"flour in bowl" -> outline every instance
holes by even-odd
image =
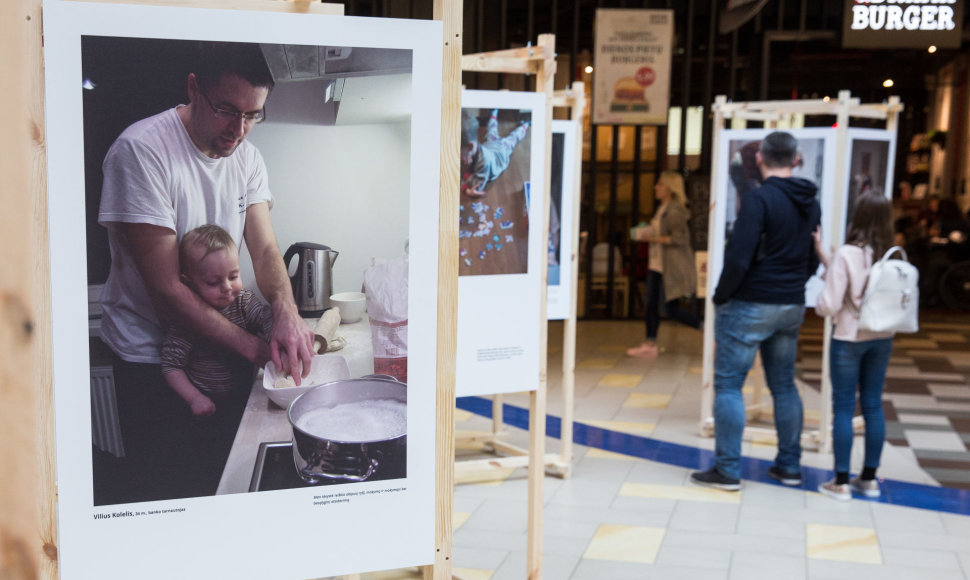
[[[308,434],[318,438],[342,442],[360,442],[385,440],[406,434],[406,403],[391,399],[377,399],[337,405],[331,408],[320,408],[307,411],[297,422],[297,427]]]

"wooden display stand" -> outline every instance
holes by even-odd
[[[572,228],[573,235],[569,258],[568,274],[573,282],[573,290],[569,297],[569,316],[564,321],[562,375],[562,392],[561,443],[559,453],[545,453],[544,463],[547,474],[568,478],[571,470],[572,458],[574,411],[577,311],[577,289],[579,245],[579,215],[581,203],[580,189],[582,165],[577,162],[572,169],[574,173],[573,182],[575,190],[572,196],[572,223],[562,226]],[[492,395],[492,429],[488,431],[456,431],[456,439],[466,446],[482,445],[486,451],[500,456],[493,459],[459,461],[456,467],[459,473],[475,472],[479,474],[491,470],[497,475],[505,468],[528,465],[528,450],[501,440],[507,433],[504,426],[503,395]],[[578,80],[568,89],[553,92],[552,107],[570,108],[570,120],[578,123],[581,128],[585,110],[585,85]],[[582,141],[579,135],[575,141],[575,159],[581,159]],[[481,55],[469,55],[474,59]]]
[[[0,161],[5,181],[3,192],[3,275],[0,342],[0,401],[0,434],[9,444],[3,446],[1,465],[17,467],[6,472],[0,491],[0,577],[18,580],[59,578],[58,552],[57,491],[55,476],[48,215],[44,108],[42,0],[11,0],[0,4],[0,46],[5,54],[18,55],[4,64],[9,83],[0,100],[7,113],[1,122],[7,143]],[[454,218],[458,210],[461,28],[461,0],[434,0],[434,18],[444,23],[439,234],[436,425],[436,513],[434,562],[422,569],[425,579],[451,579],[456,335],[457,288],[457,229]],[[124,0],[132,4],[342,15],[344,6],[299,0],[285,1],[261,0]]]
[[[558,457],[546,455],[547,472],[566,478],[570,476],[573,456],[573,432],[575,397],[575,379],[577,316],[579,236],[580,225],[583,139],[580,132],[575,141],[575,162],[573,167],[572,224],[563,224],[563,227],[571,227],[573,233],[569,259],[569,276],[573,283],[569,298],[569,316],[564,320],[563,343],[562,379],[561,383],[562,409],[560,437],[560,449]],[[570,108],[570,120],[577,123],[581,133],[585,112],[586,99],[584,83],[577,81],[566,91],[557,91],[553,98],[553,107]]]
[[[530,392],[529,419],[529,449],[523,449],[500,440],[502,427],[502,399],[499,394],[493,397],[493,431],[464,433],[457,437],[463,442],[482,443],[496,453],[504,453],[504,457],[460,461],[455,463],[455,474],[471,472],[492,471],[497,473],[499,469],[513,467],[528,467],[528,479],[527,578],[541,578],[543,483],[545,461],[530,461],[531,458],[545,458],[547,362],[547,335],[545,290],[547,283],[548,253],[543,251],[540,265],[542,276],[542,296],[540,301],[539,378],[537,389]],[[546,95],[545,120],[544,174],[548,176],[551,170],[551,127],[556,65],[555,54],[555,36],[550,34],[539,35],[537,46],[462,56],[462,69],[466,71],[536,75],[536,91]],[[546,178],[543,192],[542,235],[548,238],[550,207],[550,180]],[[460,143],[456,137],[454,143]]]
[[[847,91],[840,91],[837,100],[770,101],[764,102],[729,103],[725,96],[717,96],[713,108],[714,116],[711,148],[712,152],[711,191],[709,218],[709,256],[714,253],[716,187],[716,170],[719,162],[719,140],[726,121],[730,119],[741,119],[763,122],[766,128],[776,128],[779,122],[796,114],[836,116],[836,133],[835,177],[831,215],[822,217],[823,227],[840,234],[834,240],[840,241],[848,193],[845,178],[849,154],[849,128],[851,117],[886,121],[886,131],[895,133],[903,106],[897,96],[890,97],[887,103],[875,104],[862,104]],[[832,335],[832,320],[826,317],[824,326],[823,359],[820,404],[817,413],[806,413],[805,429],[802,434],[803,447],[829,452],[831,445],[831,382],[829,376],[829,347]],[[711,279],[706,297],[703,348],[703,367],[700,432],[706,436],[713,436],[714,428],[713,406],[714,402],[713,374],[714,342],[714,306],[711,297],[718,281]],[[744,432],[744,439],[762,441],[775,438],[774,429],[749,424],[773,413],[769,402],[763,396],[766,386],[760,379],[754,386],[751,403],[746,408],[747,425]],[[861,416],[854,419],[854,428],[861,427]],[[801,391],[804,386],[796,379]]]

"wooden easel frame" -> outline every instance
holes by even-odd
[[[527,579],[541,579],[543,486],[545,455],[547,367],[547,315],[546,292],[548,268],[548,253],[542,251],[540,264],[542,280],[542,292],[540,301],[539,382],[536,390],[530,392],[529,419],[529,449],[525,450],[500,440],[503,423],[501,395],[493,395],[493,429],[489,432],[464,433],[461,440],[483,443],[497,453],[505,453],[505,457],[461,461],[455,463],[456,474],[460,472],[497,470],[512,467],[528,467]],[[536,75],[536,92],[546,94],[544,164],[546,176],[551,172],[551,127],[556,66],[554,34],[539,35],[537,46],[466,55],[461,58],[461,69],[467,71]],[[546,178],[544,186],[541,236],[548,237],[550,208],[550,180]],[[543,461],[532,461],[531,458],[543,458]],[[456,135],[455,144],[460,141]]]
[[[898,127],[898,115],[904,108],[898,96],[891,96],[886,103],[863,104],[848,91],[839,91],[837,100],[808,100],[729,103],[724,95],[716,97],[713,109],[712,161],[708,234],[709,244],[713,244],[715,231],[716,169],[719,163],[719,141],[726,120],[734,118],[763,122],[766,128],[777,127],[780,120],[795,114],[836,116],[835,180],[831,216],[823,216],[823,226],[833,232],[842,231],[847,197],[846,184],[847,156],[849,152],[849,124],[852,117],[886,121],[886,131],[895,132]],[[824,324],[822,380],[818,421],[808,421],[814,428],[802,430],[802,445],[827,454],[831,449],[831,391],[829,349],[832,336],[832,320],[827,317]],[[713,436],[714,428],[713,406],[714,402],[713,374],[714,342],[714,307],[712,299],[717,280],[710,278],[705,303],[705,318],[707,322],[704,327],[702,387],[700,433],[706,436]],[[770,412],[762,398],[765,386],[759,383],[754,390],[752,404],[746,407],[746,417],[748,421],[759,418],[763,412]],[[743,437],[747,440],[762,440],[776,436],[774,429],[747,425]],[[853,423],[857,429],[861,424],[858,417]],[[709,246],[708,256],[714,249]]]
[[[8,144],[0,161],[5,177],[3,193],[3,285],[0,291],[0,401],[0,432],[11,445],[3,445],[2,466],[17,466],[5,474],[0,499],[0,576],[18,579],[59,578],[57,503],[54,444],[51,315],[43,63],[42,0],[12,0],[0,4],[0,47],[7,54],[20,56],[7,61],[8,89],[0,94],[0,103],[8,113],[0,121]],[[439,228],[437,361],[436,382],[436,481],[435,553],[433,563],[422,568],[424,579],[451,579],[457,288],[457,228],[453,218],[458,208],[462,0],[434,0],[434,18],[443,22],[443,67]],[[344,5],[313,3],[308,0],[273,1],[269,0],[94,0],[114,3],[342,15]]]
[[[563,341],[562,378],[561,384],[562,410],[560,437],[560,450],[558,456],[546,454],[547,472],[566,478],[570,477],[573,457],[573,437],[575,394],[575,374],[576,354],[579,238],[581,202],[582,160],[583,147],[582,130],[586,108],[585,84],[576,80],[568,90],[556,91],[553,98],[553,107],[570,108],[570,120],[578,124],[578,134],[575,141],[575,161],[573,169],[572,223],[567,225],[572,229],[572,241],[570,251],[569,272],[572,282],[572,290],[569,297],[569,316],[564,320]]]
[[[573,282],[568,306],[570,314],[564,321],[562,374],[562,411],[560,435],[561,443],[559,453],[545,453],[544,462],[547,474],[566,478],[570,476],[573,454],[573,441],[576,344],[577,319],[576,315],[579,244],[579,216],[581,204],[581,175],[582,135],[578,133],[574,142],[576,163],[573,168],[572,222],[562,226],[571,228],[573,238],[570,249],[568,273]],[[470,445],[482,444],[486,451],[505,455],[496,459],[461,461],[455,467],[463,472],[495,469],[496,476],[502,468],[525,466],[524,459],[514,459],[514,457],[527,458],[530,451],[500,440],[506,435],[503,412],[503,395],[492,395],[492,429],[488,431],[456,431],[456,438],[463,443]],[[577,80],[567,89],[555,91],[552,98],[553,107],[570,108],[570,121],[577,123],[581,132],[586,107],[585,84]]]

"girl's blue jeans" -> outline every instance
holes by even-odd
[[[836,472],[848,473],[850,469],[851,450],[853,441],[853,429],[852,425],[857,393],[865,425],[864,467],[878,468],[886,432],[885,421],[882,403],[882,395],[887,369],[892,351],[892,338],[886,338],[859,342],[854,342],[832,339],[830,349],[830,371],[832,386],[834,467]]]

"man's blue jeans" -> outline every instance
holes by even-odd
[[[863,466],[875,469],[879,467],[886,429],[882,400],[883,387],[893,345],[892,338],[887,338],[858,342],[851,342],[832,339],[830,347],[830,372],[832,385],[834,466],[836,472],[849,473],[853,432],[852,421],[855,408],[857,387],[860,405],[865,422],[865,449]]]
[[[746,419],[742,388],[756,354],[760,350],[766,381],[771,392],[774,405],[774,417],[778,440],[778,452],[774,463],[785,474],[800,472],[801,438],[803,419],[802,401],[794,383],[795,364],[799,331],[804,315],[804,305],[758,303],[732,300],[717,307],[715,319],[715,338],[716,344],[714,378],[715,399],[714,404],[715,436],[715,467],[723,476],[739,479],[742,437]]]

